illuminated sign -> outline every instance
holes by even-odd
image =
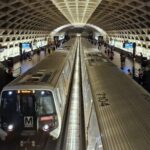
[[[130,49],[128,48],[133,48],[133,43],[125,43],[125,48]]]
[[[22,94],[26,94],[35,93],[35,91],[33,90],[18,90],[17,93],[20,94],[21,93]]]
[[[52,116],[44,116],[40,118],[40,121],[44,121],[53,120],[55,118]]]
[[[31,47],[30,48],[30,43],[22,43],[22,49],[30,49]]]

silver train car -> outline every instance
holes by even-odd
[[[98,51],[93,52],[89,47],[91,47],[90,43],[82,39],[84,48],[84,58],[85,60],[87,72],[88,72],[89,84],[86,89],[89,89],[90,85],[92,92],[92,97],[96,112],[97,116],[97,120],[99,125],[99,129],[101,134],[101,140],[102,144],[98,146],[105,150],[150,150],[150,94],[134,81],[131,77],[126,75],[122,72],[113,64]],[[84,95],[87,95],[87,97],[90,97],[90,92],[85,90]]]
[[[75,55],[77,44],[77,39],[72,39],[64,45],[64,49],[59,50],[47,57],[25,73],[4,87],[1,93],[1,123],[1,127],[7,134],[6,138],[12,135],[27,136],[34,136],[38,133],[49,133],[49,135],[55,139],[59,138],[61,132],[63,119],[67,101],[69,86],[70,85]],[[65,51],[65,46],[67,48]]]

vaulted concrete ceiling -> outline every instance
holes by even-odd
[[[70,23],[74,24],[79,23],[89,23],[94,24],[102,28],[107,31],[110,30],[131,29],[136,28],[150,28],[150,0],[0,0],[0,28],[17,29],[45,30],[49,30],[50,31],[62,25]]]
[[[50,0],[0,0],[0,28],[8,28],[13,29],[11,28],[18,29],[22,29],[41,30],[47,30],[52,31],[50,30],[54,29],[59,26],[69,23],[67,20],[54,5]]]
[[[135,29],[146,28],[150,28],[150,0],[102,0],[101,4],[99,5],[91,17],[88,22],[96,25],[99,26],[105,30],[114,30]]]
[[[52,0],[53,2],[56,6],[69,21],[73,24],[86,24],[88,20],[91,16],[92,14],[95,10],[102,0]]]

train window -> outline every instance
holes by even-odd
[[[49,91],[43,91],[37,90],[33,91],[27,90],[23,90],[22,93],[20,89],[18,93],[18,91],[4,91],[2,94],[2,101],[1,106],[3,114],[6,116],[11,114],[11,115],[16,112],[18,112],[24,115],[34,115],[36,112],[37,114],[38,115],[45,115],[54,114],[55,112],[55,107],[53,97],[51,92]]]
[[[11,91],[7,92],[9,91],[4,91],[2,94],[2,100],[1,107],[3,115],[8,116],[13,114],[13,112],[16,112],[18,107],[17,105],[18,105],[17,101],[17,97],[16,92]]]
[[[34,115],[35,113],[35,99],[34,95],[30,94],[22,94],[18,96],[18,99],[20,103],[20,112],[25,115]]]
[[[40,92],[36,93],[36,108],[38,115],[43,115],[54,114],[55,112],[54,102],[52,94],[50,91],[38,91]]]

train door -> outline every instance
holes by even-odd
[[[20,97],[20,110],[23,116],[23,128],[27,130],[30,129],[35,129],[36,131],[36,123],[37,125],[36,120],[37,120],[35,106],[35,97],[31,94],[21,94]]]

